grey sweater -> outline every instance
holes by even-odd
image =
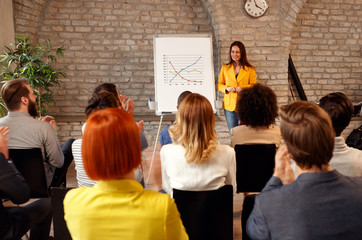
[[[8,126],[10,130],[8,136],[10,139],[8,143],[9,149],[17,149],[40,148],[43,153],[45,173],[47,178],[47,185],[50,186],[54,173],[55,168],[58,168],[62,166],[64,161],[64,157],[56,133],[50,124],[33,118],[28,113],[20,112],[9,112],[8,115],[0,119],[0,126]]]

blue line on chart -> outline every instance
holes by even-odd
[[[178,74],[179,74],[184,70],[185,70],[190,67],[194,65],[200,60],[202,56],[200,56],[194,63],[184,68],[182,68],[179,72],[175,72],[177,73],[169,82],[171,83],[174,79],[175,78],[176,78]]]

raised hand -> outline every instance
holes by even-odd
[[[140,132],[142,132],[144,127],[144,121],[142,120],[138,122],[137,125],[139,129]]]
[[[134,113],[134,103],[132,99],[130,98],[128,98],[127,105],[127,112],[131,114],[132,116]]]
[[[279,177],[281,181],[282,181],[283,185],[289,184],[295,180],[295,176],[293,170],[291,166],[291,159],[287,146],[284,144],[283,146],[279,147],[275,157],[275,167],[273,176]]]
[[[7,128],[9,127],[2,127],[4,126],[0,127],[0,152],[4,154],[5,158],[7,159],[9,158],[8,149],[8,142],[9,138],[5,136],[11,131]]]
[[[48,116],[40,117],[39,116],[39,120],[47,122],[49,122],[52,127],[56,132],[57,130],[57,124],[54,118],[54,117],[47,115]]]
[[[125,95],[119,94],[119,100],[121,104],[121,108],[124,110],[127,110],[127,103],[128,97]]]

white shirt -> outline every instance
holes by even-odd
[[[224,145],[217,145],[212,155],[206,162],[199,164],[187,163],[185,157],[185,150],[181,145],[169,144],[162,147],[161,152],[162,185],[164,190],[171,195],[173,188],[181,190],[201,191],[210,190],[216,190],[226,185],[233,185],[234,194],[236,191],[236,168],[235,151],[230,146]]]
[[[331,157],[330,164],[331,168],[337,170],[341,173],[347,176],[355,177],[362,176],[362,151],[355,148],[352,148],[347,146],[343,137],[339,136],[340,137],[335,137],[335,144],[332,159]]]
[[[72,145],[72,153],[74,158],[76,173],[77,183],[78,181],[78,187],[82,187],[87,186],[91,187],[97,183],[97,181],[89,179],[89,178],[85,170],[83,165],[81,149],[82,147],[82,139],[78,139],[74,141]]]
[[[82,139],[78,139],[73,142],[72,147],[72,152],[74,159],[76,172],[76,176],[78,184],[78,187],[82,187],[86,186],[90,187],[96,184],[98,182],[90,179],[87,174],[84,168],[82,157],[81,148],[82,150]],[[134,171],[135,175],[135,179],[136,181],[141,183],[143,180],[143,171],[141,165],[137,168]]]

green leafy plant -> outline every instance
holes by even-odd
[[[52,45],[49,39],[43,44],[39,42],[35,45],[29,41],[29,34],[24,38],[19,35],[16,36],[16,42],[10,45],[16,46],[14,48],[6,47],[7,51],[4,51],[4,55],[0,55],[0,61],[2,69],[0,76],[4,76],[5,82],[12,79],[20,78],[24,78],[28,79],[30,86],[34,89],[37,96],[37,105],[41,115],[43,116],[47,114],[49,105],[54,102],[52,87],[59,84],[59,79],[67,75],[63,72],[54,70],[52,66],[61,56],[64,57],[63,48],[61,47],[56,49],[55,52],[56,56],[52,54]]]

